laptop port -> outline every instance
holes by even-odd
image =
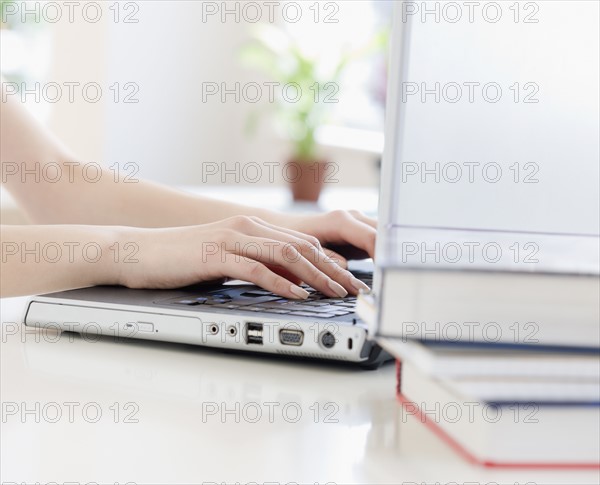
[[[227,332],[230,336],[235,337],[237,334],[237,328],[234,326],[229,326],[227,330]]]
[[[218,334],[219,330],[219,326],[215,324],[211,324],[209,327],[209,333],[213,335],[214,335]]]
[[[251,344],[262,345],[263,343],[263,323],[256,323],[250,322],[247,324],[246,341],[247,344]]]
[[[330,332],[324,332],[321,336],[320,340],[323,347],[327,349],[329,349],[333,348],[336,342],[335,336]]]
[[[280,341],[283,345],[300,346],[302,345],[304,338],[304,333],[302,330],[288,329],[281,329],[279,333]]]

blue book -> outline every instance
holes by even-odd
[[[377,338],[397,338],[403,341],[414,339],[427,341],[550,347],[581,348],[592,350],[600,350],[600,237],[592,235],[570,235],[412,227],[393,227],[384,250],[378,257],[373,293],[359,299],[358,310]]]

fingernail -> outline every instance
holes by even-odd
[[[349,294],[348,293],[343,287],[333,280],[329,280],[328,285],[331,290],[337,295],[342,298],[347,296]]]
[[[291,293],[295,295],[298,299],[307,299],[309,295],[307,291],[300,287],[296,285],[292,284],[291,286],[290,284],[290,289]]]
[[[352,277],[351,281],[351,285],[358,291],[363,290],[368,292],[369,290],[370,292],[370,287],[360,280],[354,277]]]

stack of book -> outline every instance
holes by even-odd
[[[397,394],[403,419],[413,416],[432,430],[469,461],[487,466],[517,467],[600,468],[600,316],[599,237],[463,231],[417,228],[398,228],[395,238],[387,242],[389,249],[378,263],[373,293],[359,297],[358,311],[369,324],[379,343],[397,358]],[[476,251],[484,246],[495,251],[478,257]],[[457,254],[461,248],[471,250],[470,254]]]

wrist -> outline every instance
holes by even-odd
[[[127,274],[131,268],[131,264],[139,264],[139,253],[142,240],[142,233],[147,230],[131,227],[119,226],[102,228],[99,239],[102,252],[102,268],[97,274],[100,281],[96,281],[94,285],[115,285],[126,286]]]
[[[296,221],[300,216],[296,214],[283,213],[269,210],[265,210],[262,214],[256,214],[256,216],[265,221],[271,224],[282,227],[293,229]]]

